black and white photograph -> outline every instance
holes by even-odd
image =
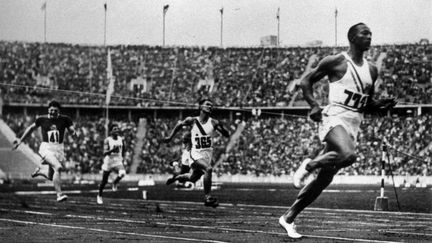
[[[348,242],[390,243],[399,242],[432,242],[432,43],[432,0],[0,0],[0,242],[207,242],[211,243]]]

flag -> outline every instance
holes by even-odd
[[[278,8],[277,13],[276,19],[277,17],[278,21],[280,17],[280,8]]]
[[[336,7],[335,10],[335,17],[337,17],[338,11]]]
[[[46,8],[47,3],[45,2],[44,2],[41,7],[41,9],[43,12]]]
[[[168,5],[164,5],[163,8],[163,13],[166,14],[167,10],[168,12],[169,5],[167,4]]]
[[[106,12],[107,10],[107,3],[104,3],[104,8]]]
[[[112,93],[114,92],[114,85],[115,79],[113,75],[112,63],[111,58],[111,53],[110,49],[108,49],[107,62],[107,79],[109,82],[108,87],[106,93],[106,105],[109,105]]]
[[[223,6],[220,10],[220,13],[223,14],[224,8],[223,10]]]

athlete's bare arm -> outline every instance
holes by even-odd
[[[336,55],[334,56],[328,56],[322,59],[314,69],[313,69],[302,79],[300,84],[303,92],[303,95],[305,99],[311,107],[311,112],[310,117],[315,121],[319,122],[322,118],[320,104],[316,100],[313,95],[313,84],[319,81],[326,76],[329,76],[330,81],[336,77],[340,76],[338,69],[340,69],[341,64],[344,58],[342,55]]]
[[[124,160],[125,157],[125,151],[126,153],[125,145],[125,141],[123,138],[122,143],[122,150],[121,153]]]
[[[109,155],[114,152],[114,150],[117,148],[112,148],[110,151],[109,146],[109,142],[107,137],[104,141],[104,150],[103,155],[105,156]]]
[[[13,142],[14,144],[13,148],[11,149],[13,150],[17,149],[22,142],[22,141],[26,139],[27,136],[33,132],[33,130],[37,128],[37,127],[36,123],[34,123],[30,125],[25,131],[21,137],[21,138],[18,139]]]
[[[377,80],[378,76],[378,70],[376,66],[372,63],[369,62],[369,69],[373,83],[374,84],[369,91],[369,98],[366,107],[362,110],[366,113],[382,116],[386,114],[388,110],[395,106],[397,102],[395,98],[382,99],[380,100],[374,98],[375,92],[375,81]]]
[[[222,123],[217,120],[213,119],[212,120],[211,119],[212,123],[212,124],[215,129],[220,132],[223,136],[228,138],[229,137],[229,133],[227,129],[222,125]]]
[[[76,134],[75,129],[73,125],[72,125],[67,128],[68,132],[72,137],[76,138]]]
[[[178,131],[180,131],[184,126],[188,126],[193,124],[194,118],[192,117],[187,117],[187,118],[183,120],[178,122],[171,132],[169,136],[164,138],[163,140],[165,143],[169,143]]]

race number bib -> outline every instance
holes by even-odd
[[[48,136],[48,141],[49,143],[53,143],[58,144],[60,140],[59,141],[60,134],[59,136],[59,131],[57,130],[52,130],[47,132]]]
[[[113,153],[114,153],[118,154],[120,151],[122,147],[122,145],[114,145],[113,148]]]
[[[196,137],[195,140],[196,143],[195,148],[197,149],[201,149],[210,148],[212,145],[211,136],[204,136],[200,137]]]
[[[344,102],[344,105],[355,109],[359,109],[363,108],[366,104],[369,96],[367,95],[362,94],[354,92],[349,90],[345,90],[344,93],[346,94],[346,98]]]

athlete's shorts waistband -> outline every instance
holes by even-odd
[[[62,143],[54,143],[42,142],[40,146],[42,147],[53,148],[64,148],[64,144]]]

